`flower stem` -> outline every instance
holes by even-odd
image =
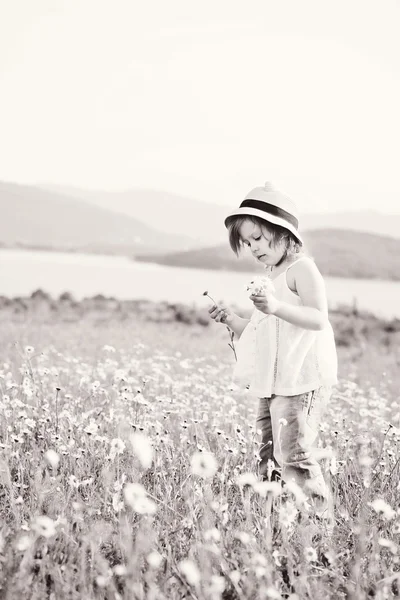
[[[234,344],[234,332],[226,325],[230,338],[230,342],[228,345],[233,351],[235,358],[236,362],[237,360],[237,356]],[[203,295],[208,297],[213,303],[216,307],[217,305],[217,304],[213,298],[207,293],[209,292],[204,292]]]

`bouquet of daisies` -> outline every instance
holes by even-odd
[[[273,282],[268,276],[261,276],[255,278],[246,285],[246,291],[250,292],[250,295],[257,295],[261,294],[274,293],[275,289]]]

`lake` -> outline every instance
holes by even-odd
[[[210,301],[202,296],[205,289],[217,301],[222,300],[243,307],[250,307],[245,285],[256,273],[218,271],[162,266],[149,263],[136,262],[126,257],[39,251],[0,249],[0,294],[8,297],[27,296],[39,288],[56,298],[65,291],[71,292],[77,300],[99,294],[115,297],[119,299],[133,299],[144,298],[155,301],[164,300],[204,306],[208,306]],[[357,306],[387,318],[395,316],[400,317],[400,282],[349,279],[332,277],[325,278],[330,307],[357,302]]]

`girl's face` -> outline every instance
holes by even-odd
[[[261,227],[249,220],[245,220],[240,227],[239,232],[244,245],[248,247],[257,261],[267,266],[275,266],[283,257],[285,250],[285,246],[284,241],[274,246],[272,242],[272,235],[266,227]]]

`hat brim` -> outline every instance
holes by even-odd
[[[270,223],[283,227],[291,232],[300,243],[304,244],[303,240],[296,228],[285,220],[281,218],[274,215],[266,214],[265,212],[255,208],[245,207],[238,209],[230,214],[226,217],[224,223],[227,228],[227,222],[230,217],[237,216],[244,216],[249,215],[258,217],[263,220]]]

